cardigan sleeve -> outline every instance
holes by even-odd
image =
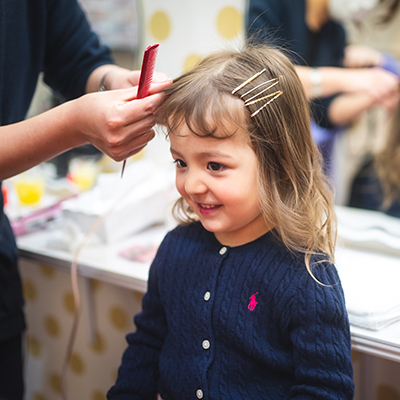
[[[79,96],[85,93],[86,82],[91,72],[101,65],[114,63],[109,50],[105,45],[100,44],[98,36],[92,30],[83,11],[76,0],[48,0],[47,12],[46,43],[43,69],[45,82],[54,89],[59,92],[68,100]]]
[[[293,356],[295,368],[295,385],[291,388],[290,399],[303,400],[317,398],[321,400],[346,399],[353,399],[354,393],[353,373],[351,355],[351,343],[349,325],[342,288],[335,268],[332,264],[320,263],[313,270],[313,274],[322,284],[318,283],[308,274],[304,274],[298,282],[297,296],[293,298],[291,309],[291,339],[293,346]]]
[[[134,319],[137,331],[126,336],[128,346],[124,353],[121,365],[119,368],[117,381],[107,394],[107,400],[154,400],[157,393],[157,386],[159,378],[159,358],[162,347],[168,331],[166,318],[158,286],[160,280],[160,270],[164,264],[167,250],[169,246],[167,237],[161,245],[155,259],[150,268],[147,293],[143,296],[142,311]]]

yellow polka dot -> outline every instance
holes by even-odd
[[[32,336],[29,336],[28,339],[28,349],[32,356],[36,357],[40,357],[41,353],[41,345],[38,339]]]
[[[142,303],[143,295],[144,294],[137,291],[132,291],[133,297],[135,301],[136,302],[140,304]]]
[[[197,54],[189,54],[185,59],[183,69],[185,72],[189,70],[199,63],[201,59],[201,56]]]
[[[50,266],[46,265],[40,265],[40,270],[42,274],[43,275],[48,278],[50,278],[54,276],[55,272],[54,268]]]
[[[106,348],[106,344],[103,335],[102,335],[98,332],[96,332],[95,337],[95,342],[91,344],[91,349],[97,353],[104,353],[104,352]]]
[[[122,330],[126,329],[128,324],[128,320],[127,316],[125,312],[121,307],[117,306],[114,306],[110,311],[110,315],[111,321],[114,327],[120,330]]]
[[[150,20],[150,29],[151,33],[156,39],[161,41],[166,39],[170,33],[171,25],[170,20],[167,14],[163,11],[156,11],[152,16]]]
[[[72,292],[66,292],[63,297],[63,303],[65,308],[67,312],[73,314],[75,309],[74,299],[73,294]]]
[[[91,279],[90,282],[90,286],[93,291],[97,291],[101,287],[102,283],[101,281],[95,279]]]
[[[115,382],[116,382],[116,381],[118,377],[118,369],[116,369],[112,374],[112,381]]]
[[[49,382],[50,386],[54,392],[59,393],[61,393],[61,378],[59,374],[55,373],[51,373],[49,376]]]
[[[106,397],[104,393],[100,391],[95,390],[95,391],[92,392],[92,394],[91,399],[94,400],[106,400]]]
[[[70,363],[70,367],[73,372],[79,375],[81,375],[84,373],[85,369],[84,363],[81,357],[81,356],[76,353],[73,353],[71,356]]]
[[[35,285],[31,280],[27,279],[23,281],[23,290],[24,296],[27,301],[33,301],[36,299],[37,295],[37,291]]]
[[[55,317],[51,315],[47,315],[44,320],[45,329],[48,334],[53,337],[58,337],[60,333],[60,325],[58,321]]]
[[[353,363],[357,362],[360,358],[360,352],[355,350],[352,350],[352,359]]]
[[[378,385],[376,393],[376,399],[379,400],[400,400],[400,395],[398,391],[394,388],[388,385],[382,384]]]
[[[42,393],[38,392],[34,392],[33,395],[33,400],[46,400],[46,398]]]
[[[241,31],[242,33],[243,27],[243,18],[241,13],[235,8],[231,6],[227,6],[222,9],[218,15],[217,20],[217,25],[218,31],[221,36],[226,39],[232,39],[238,36]]]

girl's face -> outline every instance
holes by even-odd
[[[176,133],[170,135],[171,152],[176,164],[176,188],[199,218],[205,229],[214,233],[221,244],[232,246],[237,246],[247,243],[260,237],[270,229],[267,225],[260,211],[257,180],[257,168],[258,162],[255,154],[248,142],[245,133],[239,130],[230,138],[218,139],[207,137],[203,138],[197,136],[190,131],[186,124],[182,124]]]

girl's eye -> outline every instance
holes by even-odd
[[[216,162],[209,162],[208,167],[211,171],[216,171],[214,172],[221,171],[224,167],[223,165]]]
[[[185,162],[180,159],[175,159],[177,160],[174,160],[175,165],[176,163],[177,168],[183,168],[187,166]]]

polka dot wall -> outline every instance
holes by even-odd
[[[170,77],[175,77],[185,70],[196,64],[200,58],[211,51],[223,48],[240,46],[243,42],[244,34],[244,18],[245,0],[205,0],[201,1],[187,0],[177,0],[171,1],[153,0],[151,1],[144,1],[142,5],[144,21],[142,34],[143,38],[142,43],[144,47],[154,43],[160,44],[156,67],[160,71],[167,73]]]
[[[82,310],[77,337],[74,346],[67,374],[67,391],[69,399],[105,400],[105,394],[115,381],[122,354],[126,346],[125,335],[135,330],[132,318],[140,309],[142,294],[99,281],[79,277],[79,287],[82,304]],[[61,399],[61,373],[74,315],[74,303],[68,271],[56,269],[48,265],[43,265],[21,259],[20,267],[25,298],[28,329],[26,335],[26,400],[44,400]]]

